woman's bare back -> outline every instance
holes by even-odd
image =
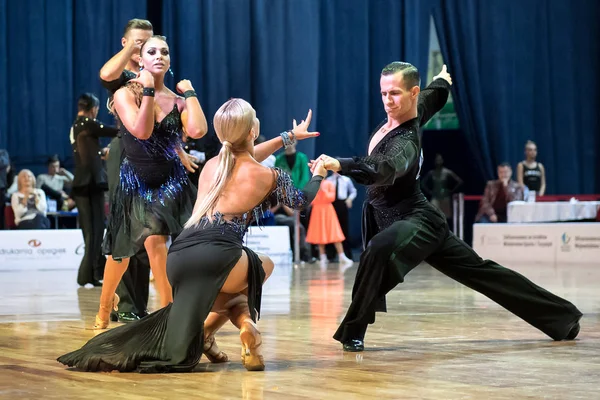
[[[214,212],[221,212],[227,220],[235,216],[239,216],[251,210],[258,205],[270,194],[274,187],[276,177],[272,169],[263,166],[257,162],[249,155],[243,155],[235,157],[235,165],[228,181],[214,208]],[[219,157],[217,156],[208,161],[205,165],[199,178],[198,187],[198,195],[195,208],[214,185],[214,177],[219,161]]]

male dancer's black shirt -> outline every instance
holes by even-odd
[[[340,174],[350,176],[359,184],[367,185],[367,202],[377,210],[394,209],[394,215],[406,214],[425,199],[421,192],[419,181],[420,170],[422,162],[422,155],[420,129],[428,120],[444,106],[449,95],[450,85],[446,80],[440,78],[435,80],[426,88],[420,91],[418,105],[418,117],[405,122],[389,132],[375,147],[370,155],[362,157],[343,158],[339,160],[341,167]],[[374,135],[387,120],[384,120],[373,132],[370,137],[369,143]],[[385,228],[378,224],[380,229]]]
[[[114,127],[106,125],[95,119],[82,116],[78,116],[72,126],[70,138],[74,154],[75,168],[74,179],[72,185],[74,194],[83,191],[98,189],[99,190],[104,190],[108,189],[106,172],[100,154],[101,148],[100,137],[114,137],[118,134],[118,129]]]
[[[101,79],[101,82],[104,88],[108,90],[112,96],[118,89],[127,84],[130,80],[135,78],[137,75],[133,71],[125,70],[121,73],[120,77],[112,81],[105,81]]]

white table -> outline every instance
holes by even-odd
[[[600,205],[600,201],[555,202],[534,202],[532,203],[520,201],[516,201],[508,204],[507,213],[507,223],[514,223],[549,222],[568,221],[572,221],[588,219],[595,219]]]

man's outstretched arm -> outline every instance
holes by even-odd
[[[363,157],[341,158],[336,159],[325,155],[321,155],[318,160],[323,160],[325,168],[353,178],[358,183],[364,185],[392,185],[396,179],[403,176],[412,168],[419,158],[419,151],[413,140],[405,137],[397,136],[391,142],[385,154],[375,154]],[[315,161],[308,164],[312,167]]]
[[[444,65],[441,72],[433,78],[433,81],[424,89],[419,93],[418,110],[418,114],[420,125],[421,126],[425,125],[436,113],[440,111],[447,102],[450,92],[450,88],[452,84],[452,80],[450,74],[447,72],[446,65]]]

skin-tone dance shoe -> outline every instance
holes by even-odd
[[[240,339],[242,343],[242,350],[241,354],[242,358],[242,363],[248,371],[262,371],[265,369],[264,358],[261,352],[262,340],[261,335],[256,326],[251,320],[245,320],[240,331]]]
[[[100,309],[106,312],[107,316],[106,320],[102,319],[98,313],[95,318],[95,324],[93,329],[106,329],[109,324],[111,307],[114,311],[118,311],[118,304],[120,300],[119,296],[116,293],[113,298],[113,301],[111,306],[103,304],[100,304]]]
[[[212,363],[223,363],[229,361],[227,354],[220,350],[217,345],[215,339],[214,335],[211,335],[206,338],[204,342],[203,353],[208,359]]]

